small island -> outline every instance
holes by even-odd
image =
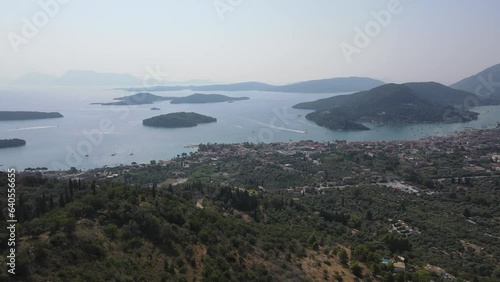
[[[113,99],[117,102],[101,103],[91,103],[92,105],[115,106],[124,106],[137,105],[152,104],[157,102],[166,101],[171,101],[172,104],[191,104],[208,103],[231,102],[244,100],[248,100],[248,97],[230,97],[225,95],[217,94],[206,94],[196,93],[188,96],[182,97],[176,97],[160,96],[149,93],[138,93],[128,96],[121,97]]]
[[[121,97],[113,99],[118,102],[100,103],[91,103],[92,105],[115,106],[140,105],[149,104],[151,104],[161,101],[165,101],[174,99],[174,97],[165,97],[152,94],[148,93],[138,93],[128,96]]]
[[[21,147],[26,145],[26,141],[21,139],[0,139],[0,149],[5,148]]]
[[[48,119],[51,118],[61,118],[64,116],[63,115],[57,112],[47,112],[25,111],[0,111],[0,121],[4,121],[25,120]]]
[[[246,97],[230,97],[225,95],[215,94],[204,94],[197,93],[184,97],[176,98],[172,99],[171,104],[175,104],[192,103],[192,104],[199,103],[210,103],[227,102],[231,102],[244,100],[248,100],[250,98]]]
[[[175,113],[171,113],[158,116],[143,120],[143,125],[148,126],[155,127],[172,128],[193,127],[199,124],[216,122],[218,120],[212,117],[199,114],[192,112],[177,112]]]

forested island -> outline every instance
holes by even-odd
[[[0,139],[0,149],[4,148],[21,147],[26,145],[26,141],[21,139]]]
[[[139,93],[131,95],[117,98],[113,99],[118,102],[100,103],[90,103],[94,105],[113,106],[118,106],[135,105],[152,104],[156,102],[163,101],[165,101],[173,99],[175,97],[165,97],[156,95],[149,93]]]
[[[204,94],[196,93],[185,97],[174,98],[170,103],[173,104],[192,103],[190,104],[199,103],[207,103],[228,102],[246,100],[250,99],[247,97],[230,97],[225,95],[215,94]]]
[[[175,113],[171,113],[158,116],[143,120],[143,125],[147,126],[156,127],[172,128],[193,127],[199,124],[216,122],[218,120],[212,117],[199,114],[192,112],[177,112]]]
[[[0,111],[0,121],[26,120],[44,119],[55,118],[61,118],[64,116],[63,115],[57,112],[47,112],[27,111]]]
[[[292,108],[305,109],[313,109],[317,111],[305,115],[307,119],[327,128],[338,130],[367,130],[368,128],[359,123],[363,122],[385,124],[441,123],[453,123],[468,122],[477,119],[479,114],[462,106],[469,99],[474,98],[474,94],[464,91],[456,90],[434,82],[428,83],[387,84],[370,90],[347,95],[342,95],[310,102],[297,104]],[[484,101],[485,104],[491,104],[495,101]]]

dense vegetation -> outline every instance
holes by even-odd
[[[21,139],[0,139],[0,149],[2,148],[19,147],[24,146],[26,145],[26,141]]]
[[[198,153],[181,155],[166,163],[97,169],[92,171],[44,172],[30,171],[19,174],[17,180],[18,190],[16,208],[18,221],[17,281],[325,281],[443,281],[441,267],[461,281],[500,281],[500,228],[498,222],[500,215],[500,176],[498,172],[466,169],[470,163],[477,167],[489,167],[496,163],[494,159],[474,157],[490,154],[498,149],[498,136],[482,136],[478,131],[472,140],[481,139],[476,146],[458,138],[443,139],[430,148],[420,149],[414,142],[379,144],[385,150],[369,156],[376,143],[348,145],[344,142],[325,143],[323,153],[315,152],[311,143],[298,144],[300,152],[285,155],[279,152],[281,144],[201,145]],[[419,189],[418,195],[385,186],[396,179]],[[4,263],[7,233],[0,235],[0,263]],[[0,196],[2,225],[6,214],[6,193],[4,189]],[[406,270],[395,270],[399,257],[405,258]],[[0,187],[7,187],[7,175],[0,172]],[[232,151],[243,147],[253,158]],[[120,177],[111,180],[105,175],[118,172]],[[0,280],[7,280],[6,273],[1,272]],[[209,157],[214,152],[219,152],[217,158]],[[413,157],[407,160],[402,154]]]
[[[143,120],[143,124],[147,126],[158,127],[172,128],[185,127],[193,127],[199,124],[206,123],[216,122],[217,119],[207,116],[191,112],[178,112],[176,113],[171,113],[154,117],[147,119]]]
[[[353,121],[350,112],[345,111],[338,107],[327,110],[323,111],[317,111],[307,114],[306,118],[315,122],[317,125],[329,128],[335,130],[371,130],[365,126],[360,123]]]
[[[0,111],[0,121],[22,120],[46,119],[51,118],[60,118],[64,116],[59,113],[55,112],[42,112],[22,111]]]
[[[409,83],[404,85],[388,84],[370,90],[349,95],[343,95],[295,105],[294,108],[305,109],[313,109],[317,112],[305,116],[319,125],[334,129],[344,129],[346,121],[351,121],[352,129],[365,129],[356,125],[355,122],[396,123],[430,123],[453,122],[465,122],[477,119],[478,114],[459,107],[461,103],[465,103],[466,99],[474,95],[467,92],[452,89],[436,83]],[[342,109],[348,115],[341,115],[338,108]]]
[[[202,94],[196,93],[185,97],[181,97],[172,99],[171,103],[173,104],[192,103],[210,103],[222,102],[235,101],[246,100],[250,99],[247,97],[230,97],[225,95],[215,94]]]

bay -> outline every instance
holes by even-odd
[[[81,169],[136,163],[148,163],[152,160],[165,160],[196,150],[185,146],[202,143],[277,142],[289,142],[303,140],[328,141],[340,140],[357,141],[380,141],[417,139],[428,136],[443,135],[469,128],[494,128],[500,120],[500,106],[481,107],[472,109],[480,113],[478,120],[463,124],[419,124],[399,126],[381,126],[369,124],[371,131],[334,131],[320,127],[304,118],[309,110],[292,109],[292,106],[301,102],[310,101],[342,94],[281,93],[252,91],[230,92],[200,92],[222,94],[233,97],[250,96],[250,100],[227,103],[193,104],[171,104],[167,101],[148,105],[130,106],[111,106],[89,105],[93,102],[110,102],[114,98],[132,94],[125,91],[97,88],[51,87],[28,87],[8,86],[0,88],[0,110],[19,111],[53,111],[62,113],[65,118],[22,121],[0,121],[0,139],[20,138],[27,141],[27,146],[15,148],[0,149],[0,171],[11,167],[22,169],[29,167],[46,167],[52,170],[74,167]],[[217,123],[205,124],[190,128],[167,129],[144,127],[141,120],[158,115],[180,111],[195,112],[217,118]],[[175,92],[153,92],[153,94],[167,96],[186,96],[194,93],[190,91],[177,91]],[[159,107],[160,111],[151,111],[151,107]]]

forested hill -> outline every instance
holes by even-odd
[[[293,108],[304,109],[313,109],[318,111],[309,114],[305,117],[320,125],[335,129],[347,129],[338,126],[340,118],[352,122],[403,123],[432,123],[465,122],[477,119],[478,114],[462,108],[469,98],[476,97],[471,93],[453,89],[437,83],[426,83],[388,84],[370,90],[347,95],[342,95],[310,102],[297,104]],[[346,115],[338,114],[341,109]],[[354,129],[364,129],[355,125]]]
[[[53,172],[37,169],[17,173],[16,215],[17,219],[16,281],[302,281],[404,281],[427,282],[451,275],[464,281],[499,282],[500,228],[495,222],[500,215],[498,208],[500,175],[496,156],[500,137],[500,128],[457,133],[452,136],[393,142],[315,142],[240,144],[200,144],[197,152],[149,165],[137,164],[98,168],[87,171],[70,170]],[[0,193],[1,230],[6,230],[7,193]],[[6,263],[8,235],[0,232],[0,261]],[[8,185],[7,173],[0,172],[0,188]],[[8,281],[6,271],[0,273],[0,281]]]

